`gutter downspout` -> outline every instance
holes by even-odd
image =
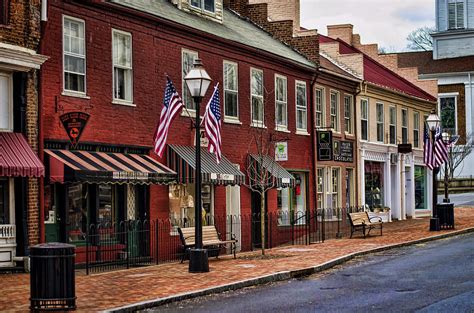
[[[314,90],[319,69],[316,69],[316,71],[313,75],[312,80],[310,86],[310,107],[312,114],[310,114],[311,118],[311,129],[312,145],[311,149],[313,157],[312,162],[313,170],[311,174],[313,175],[313,188],[315,192],[313,194],[313,201],[314,213],[317,217],[317,179],[316,175],[317,169],[317,161],[316,163],[317,158],[316,145],[317,144],[316,139],[315,119],[314,100]]]

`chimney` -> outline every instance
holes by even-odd
[[[328,36],[335,39],[339,38],[340,39],[351,45],[353,44],[353,25],[351,24],[341,24],[337,25],[328,25],[327,28],[328,32]]]

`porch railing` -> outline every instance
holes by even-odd
[[[6,239],[15,238],[16,234],[16,227],[15,225],[7,224],[0,224],[0,239]]]

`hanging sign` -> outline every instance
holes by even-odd
[[[206,136],[204,127],[199,129],[200,139],[200,147],[203,148],[208,148],[209,144],[209,141],[207,137]],[[191,133],[193,134],[193,141],[195,146],[196,146],[196,142],[195,133]]]
[[[72,147],[74,148],[76,147],[83,132],[89,119],[90,115],[86,113],[82,112],[70,112],[62,115],[60,117],[61,122],[67,133],[71,143]]]
[[[317,160],[320,161],[331,161],[332,159],[332,146],[333,148],[332,139],[332,132],[330,131],[317,131]]]
[[[353,142],[347,141],[334,141],[334,151],[333,149],[334,157],[334,161],[343,162],[348,162],[352,163],[354,158],[353,157]]]
[[[288,161],[288,147],[287,142],[276,142],[275,145],[275,161]]]

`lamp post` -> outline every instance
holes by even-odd
[[[446,203],[450,203],[450,201],[448,191],[448,184],[449,180],[448,169],[448,162],[445,162],[444,176],[444,197],[443,202]],[[451,135],[447,132],[443,132],[442,134],[442,138],[444,142],[446,145],[450,142],[451,138]]]
[[[430,220],[430,231],[440,231],[439,220],[437,214],[437,175],[439,172],[439,167],[434,167],[432,173],[433,171],[433,175],[432,210],[432,217]],[[434,159],[435,135],[440,122],[439,116],[437,115],[435,110],[433,109],[430,114],[426,120],[426,123],[431,135],[432,151],[432,159]]]
[[[200,272],[208,272],[209,270],[207,249],[203,249],[202,238],[202,219],[201,196],[201,162],[200,131],[199,131],[201,122],[200,117],[200,106],[202,99],[206,93],[211,81],[210,77],[204,68],[200,59],[196,59],[194,62],[194,67],[184,78],[185,81],[196,107],[195,127],[196,131],[195,138],[195,194],[195,246],[190,252],[189,272],[197,273]]]

